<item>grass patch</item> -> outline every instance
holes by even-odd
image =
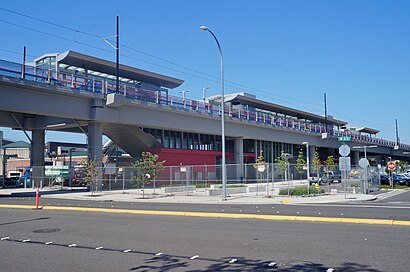
[[[305,187],[302,187],[298,188],[290,188],[289,191],[287,190],[289,189],[281,189],[279,193],[279,195],[288,195],[288,192],[289,192],[289,195],[296,196],[308,195],[307,188]],[[324,193],[324,189],[317,189],[313,187],[312,187],[310,188],[309,189],[309,195],[318,194],[322,194]]]
[[[393,189],[405,189],[409,188],[408,186],[400,185],[394,185]],[[393,188],[389,185],[381,185],[380,188],[383,189],[391,189]]]

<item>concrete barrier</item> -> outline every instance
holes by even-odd
[[[161,190],[164,194],[167,194],[181,192],[192,192],[196,190],[196,187],[194,186],[175,186],[171,187],[162,187]]]

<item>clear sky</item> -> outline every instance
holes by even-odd
[[[323,93],[327,93],[329,114],[356,127],[366,126],[381,130],[379,137],[395,140],[395,118],[398,119],[401,142],[410,143],[410,124],[409,120],[410,100],[410,1],[371,0],[315,1],[233,0],[183,1],[179,0],[165,1],[148,0],[142,1],[40,1],[2,0],[0,4],[0,21],[1,35],[0,58],[20,62],[22,49],[26,44],[30,60],[45,53],[72,50],[115,61],[115,51],[100,38],[114,36],[116,16],[120,15],[120,59],[121,63],[183,79],[185,83],[170,93],[177,95],[179,90],[189,90],[188,98],[201,99],[203,86],[211,86],[208,95],[219,94],[219,54],[215,43],[210,34],[198,29],[202,25],[207,25],[218,37],[224,54],[226,93],[245,91],[255,94],[258,98],[323,115]],[[49,132],[46,136],[46,140],[84,141],[84,136],[76,134],[71,135]],[[2,128],[6,138],[26,140],[23,133]],[[30,18],[28,16],[54,23],[58,26]]]

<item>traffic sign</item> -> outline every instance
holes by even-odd
[[[390,161],[388,164],[388,168],[391,172],[392,171],[396,169],[396,163],[394,161]]]
[[[351,169],[351,158],[349,157],[340,157],[339,160],[339,170],[342,171],[350,171]]]
[[[48,177],[68,177],[68,170],[69,172],[68,166],[45,166],[45,176]]]
[[[338,141],[345,142],[352,140],[351,139],[351,137],[347,136],[340,136],[342,137],[338,137]]]
[[[339,149],[339,154],[344,157],[348,156],[350,153],[350,147],[348,145],[344,144],[340,146]]]
[[[359,161],[359,166],[364,169],[365,167],[366,169],[369,165],[369,161],[365,158],[361,158]]]

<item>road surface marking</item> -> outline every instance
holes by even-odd
[[[238,260],[236,259],[232,259],[228,262],[230,263],[234,263]]]
[[[131,252],[131,249],[126,249],[128,250],[124,250],[123,253],[126,253]]]
[[[5,237],[1,238],[1,240],[6,240],[10,238],[11,237]]]
[[[270,267],[274,267],[277,266],[277,263],[275,262],[271,262],[267,265]]]
[[[156,253],[155,256],[161,256],[165,253],[160,252],[158,253]]]
[[[325,271],[327,272],[334,272],[334,269],[332,268],[330,268]]]
[[[47,242],[46,241],[45,245],[49,245],[54,243],[51,241]]]
[[[30,239],[26,239],[21,241],[24,243],[29,242],[30,242]]]
[[[347,223],[371,224],[386,225],[391,225],[410,226],[410,221],[386,219],[356,218],[334,217],[303,216],[277,215],[273,215],[234,213],[224,213],[202,212],[167,211],[149,210],[139,210],[99,208],[75,207],[53,206],[45,206],[42,210],[67,211],[100,212],[111,213],[145,215],[155,215],[178,216],[198,217],[215,218],[224,218],[247,219],[257,219],[281,221],[299,221],[322,222]],[[29,209],[33,209],[35,206],[23,205],[16,205],[0,204],[0,208]]]
[[[94,249],[99,250],[103,249],[103,247],[101,246]]]
[[[195,255],[189,258],[191,260],[197,259],[199,256],[199,255]]]
[[[68,247],[76,247],[78,245],[76,244],[72,244],[68,245]]]

